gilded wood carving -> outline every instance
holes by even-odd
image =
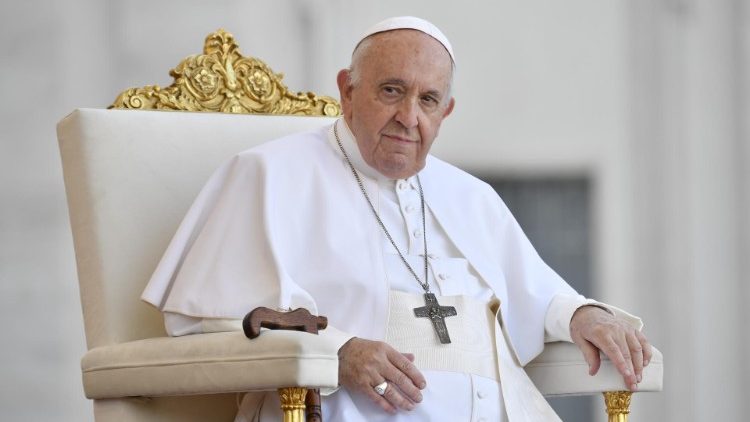
[[[293,94],[282,81],[283,74],[276,74],[262,61],[256,58],[242,56],[232,34],[220,29],[206,37],[203,54],[188,56],[169,72],[175,81],[165,89],[155,85],[129,89],[121,93],[109,108],[175,110],[188,111],[203,111],[248,114],[289,114],[335,116],[340,115],[341,109],[337,100],[326,96],[318,96],[311,92]]]
[[[603,392],[604,396],[609,422],[628,422],[628,417],[632,394],[630,391],[615,391],[613,392]]]
[[[305,407],[305,400],[307,392],[307,389],[302,387],[289,387],[287,388],[282,388],[278,390],[279,397],[284,417],[284,422],[305,422],[305,415],[304,411]]]

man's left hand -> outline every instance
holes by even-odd
[[[613,362],[631,391],[637,391],[637,385],[642,379],[643,368],[647,366],[652,356],[651,346],[643,334],[622,320],[617,318],[603,309],[595,306],[584,306],[576,310],[571,320],[570,325],[572,339],[580,348],[589,366],[589,375],[595,375],[598,371],[601,363],[600,350]]]

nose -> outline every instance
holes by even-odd
[[[397,121],[401,124],[406,128],[412,128],[417,126],[418,122],[418,105],[416,100],[412,98],[404,98],[400,104],[395,117]]]

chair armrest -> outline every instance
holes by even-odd
[[[583,395],[611,391],[623,391],[628,390],[616,368],[608,358],[602,354],[602,362],[598,373],[594,376],[588,375],[588,366],[576,344],[565,342],[554,342],[546,344],[543,352],[525,367],[527,373],[540,391],[546,396]],[[663,374],[663,356],[657,349],[653,347],[653,356],[649,365],[644,369],[642,381],[639,385],[638,392],[649,391],[661,391]]]
[[[152,338],[93,348],[82,357],[83,386],[87,398],[96,399],[142,396],[166,396],[273,390],[283,387],[301,386],[313,388],[336,388],[338,383],[338,359],[336,346],[324,337],[298,331],[264,331],[258,338],[250,340],[241,332],[226,332],[173,337]]]

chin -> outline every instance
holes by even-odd
[[[412,166],[405,166],[401,167],[394,168],[392,167],[388,169],[381,170],[381,173],[391,178],[396,179],[405,179],[415,175],[419,170]]]
[[[424,166],[424,162],[419,163],[412,159],[410,159],[402,154],[395,154],[395,157],[388,157],[392,159],[386,159],[378,163],[379,165],[375,168],[382,174],[390,178],[397,179],[404,179],[412,176],[419,172]]]

